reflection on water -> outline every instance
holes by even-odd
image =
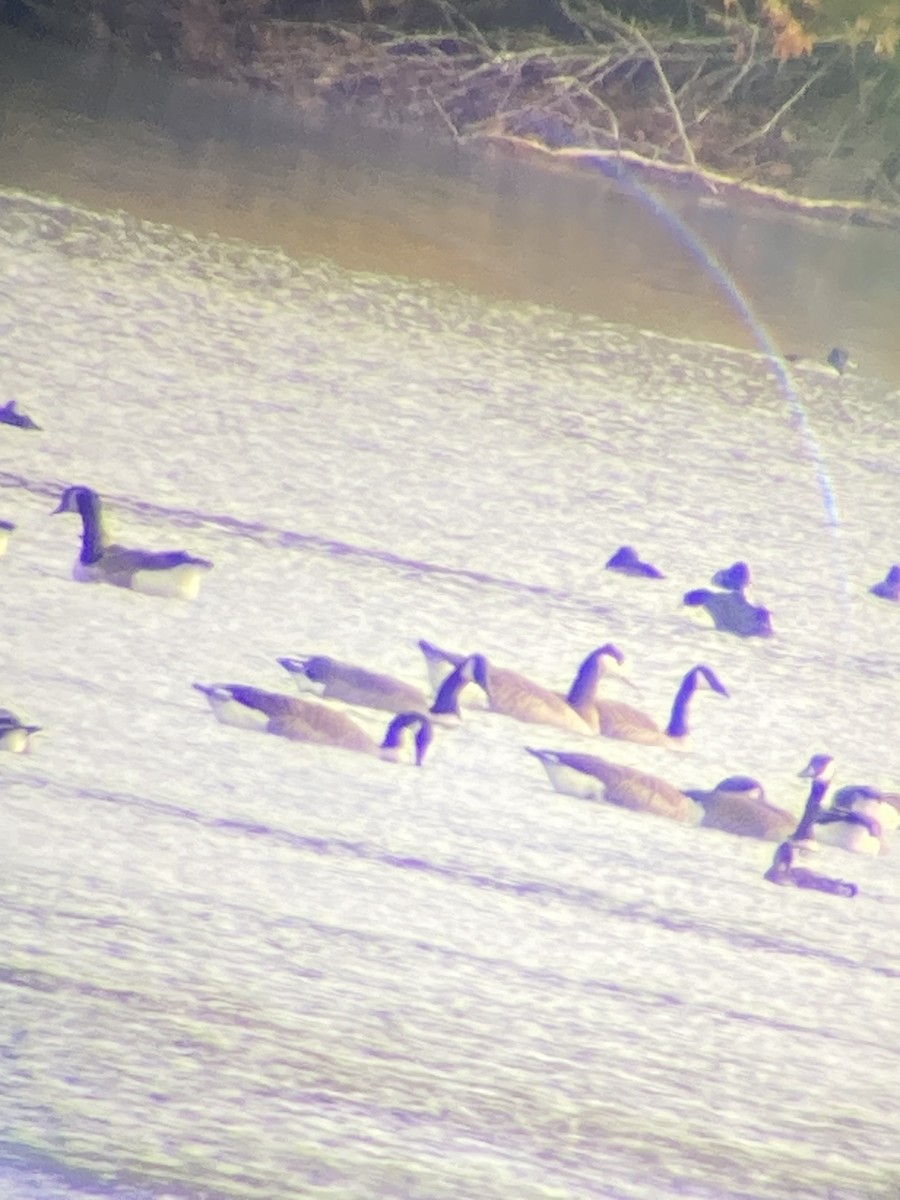
[[[64,48],[26,42],[0,30],[0,84],[7,101],[0,122],[4,184],[52,193],[100,209],[115,207],[201,233],[213,232],[283,249],[294,256],[323,255],[349,267],[448,281],[493,297],[543,303],[695,339],[753,347],[765,330],[779,350],[822,359],[833,344],[848,345],[866,374],[897,379],[900,367],[893,317],[900,301],[900,239],[889,233],[754,216],[679,196],[669,201],[722,267],[699,261],[672,219],[601,179],[549,173],[519,162],[485,163],[458,146],[429,144],[409,133],[384,134],[336,125],[325,131],[304,128],[285,100],[246,96],[229,86],[187,81],[155,67],[127,65],[105,54],[80,55]],[[727,293],[734,285],[747,297],[761,327],[752,331]]]

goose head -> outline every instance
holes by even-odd
[[[334,660],[324,655],[295,657],[281,657],[276,660],[292,677],[299,690],[321,696],[334,676]]]
[[[385,736],[381,744],[381,757],[393,762],[409,762],[420,767],[433,738],[433,726],[431,720],[422,714],[413,712],[405,712],[394,717],[388,726]]]
[[[750,572],[748,564],[743,561],[738,561],[728,567],[721,569],[714,574],[711,581],[714,585],[733,592],[742,592],[750,586]]]
[[[460,697],[464,689],[472,685],[477,689],[485,705],[489,704],[488,681],[488,662],[482,654],[475,654],[467,657],[449,674],[439,688],[430,712],[432,719],[444,724],[455,724],[461,720],[460,705]]]

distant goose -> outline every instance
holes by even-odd
[[[680,790],[653,775],[591,755],[525,747],[526,751],[536,757],[544,767],[553,788],[560,793],[586,799],[602,800],[622,808],[649,813],[693,825],[699,824],[702,809]]]
[[[745,776],[732,776],[722,781],[713,789],[708,791],[685,789],[685,794],[702,806],[704,813],[701,823],[704,827],[718,829],[740,836],[780,842],[790,837],[797,824],[797,818],[792,814],[771,804],[767,799],[762,785],[755,779]]]
[[[382,742],[378,743],[344,713],[322,705],[248,686],[227,684],[206,685],[194,683],[194,688],[206,696],[215,716],[221,723],[271,734],[296,741],[329,745],[381,757],[391,761],[421,764],[432,738],[431,721],[421,713],[400,713],[390,722]]]
[[[23,724],[17,716],[7,709],[0,709],[0,750],[15,753],[26,752],[30,746],[30,740],[33,735],[41,731],[41,727]]]
[[[616,552],[605,564],[606,569],[614,570],[630,576],[662,579],[666,577],[654,566],[640,560],[635,550],[630,545],[623,545]]]
[[[814,890],[847,897],[855,897],[859,888],[853,883],[827,877],[813,872],[803,867],[795,865],[798,852],[797,844],[790,839],[781,843],[776,850],[772,864],[763,877],[773,884]]]
[[[300,692],[309,692],[324,699],[333,699],[347,703],[396,713],[412,711],[427,712],[431,703],[421,689],[388,675],[373,672],[361,667],[344,663],[324,655],[277,658],[278,663],[289,673]]]
[[[31,417],[17,410],[17,404],[15,400],[10,400],[6,405],[0,408],[0,423],[25,429],[34,430],[40,430],[41,428]]]
[[[5,520],[0,520],[0,555],[5,553],[8,546],[9,536],[15,529],[15,525]]]
[[[105,526],[100,498],[96,492],[85,486],[73,486],[66,489],[54,514],[76,512],[82,519],[82,549],[73,569],[73,577],[79,582],[102,582],[151,595],[192,599],[198,595],[202,575],[214,566],[211,562],[182,551],[160,552],[131,549],[110,542]]]
[[[890,567],[884,580],[873,585],[869,590],[871,594],[895,602],[900,600],[900,565],[895,564]]]
[[[667,726],[663,730],[651,716],[624,702],[600,697],[590,688],[590,678],[580,674],[568,695],[569,704],[582,718],[592,732],[606,737],[640,743],[682,748],[686,746],[689,733],[688,714],[691,701],[697,690],[710,690],[725,697],[730,696],[728,691],[710,667],[699,664],[686,673],[675,696]]]
[[[716,586],[732,592],[744,592],[750,585],[751,580],[749,565],[743,561],[738,561],[726,568],[722,568],[713,575],[711,582]]]
[[[770,610],[762,606],[753,606],[740,591],[725,591],[715,592],[708,589],[696,589],[684,594],[683,604],[692,607],[702,607],[712,619],[716,629],[733,633],[743,637],[771,637],[773,633]]]
[[[855,853],[876,855],[882,852],[884,830],[875,818],[863,813],[824,807],[824,798],[833,778],[835,767],[833,757],[823,754],[813,755],[801,773],[800,778],[809,778],[813,780],[806,807],[790,840],[799,843],[816,841]]]
[[[578,733],[589,734],[596,732],[597,719],[589,704],[584,712],[576,711],[566,697],[512,670],[496,667],[479,653],[466,658],[455,671],[468,667],[465,683],[470,681],[481,690],[490,711],[530,724],[541,724]],[[591,652],[580,666],[572,688],[594,699],[599,681],[607,671],[618,671],[625,657],[613,644],[608,643]],[[457,693],[462,695],[462,683]]]

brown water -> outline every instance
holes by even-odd
[[[306,128],[287,102],[220,85],[189,81],[157,68],[25,41],[7,31],[0,32],[0,182],[101,210],[119,209],[201,234],[214,233],[283,249],[293,256],[321,255],[353,268],[445,281],[496,298],[545,304],[680,336],[747,347],[768,346],[821,360],[835,344],[848,346],[864,374],[900,380],[896,314],[900,306],[900,239],[889,233],[750,214],[676,197],[628,194],[602,178],[569,177],[520,163],[487,163],[457,146],[431,144],[411,133],[384,134],[337,125],[325,131]],[[735,288],[749,302],[749,316],[734,297]]]

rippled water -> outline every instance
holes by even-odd
[[[822,851],[823,868],[860,884],[856,901],[776,889],[761,880],[772,847],[558,796],[522,745],[585,747],[577,738],[480,714],[441,736],[421,771],[218,726],[191,681],[241,681],[289,691],[277,654],[322,651],[425,682],[415,639],[474,649],[563,687],[587,650],[611,638],[625,650],[645,708],[663,718],[682,673],[697,660],[713,664],[733,696],[698,700],[691,754],[599,741],[586,748],[696,787],[742,771],[762,777],[773,799],[799,812],[805,784],[795,776],[813,750],[835,754],[843,781],[897,785],[898,612],[866,593],[897,555],[896,392],[824,371],[798,371],[792,398],[762,357],[625,330],[547,309],[493,305],[459,292],[351,272],[0,192],[2,390],[45,427],[37,434],[1,426],[0,515],[19,526],[1,563],[3,631],[1,703],[46,728],[31,756],[4,756],[0,901],[1,1195],[12,1197],[507,1197],[888,1199],[900,1195],[896,1021],[898,860]],[[217,563],[194,605],[72,583],[75,519],[48,515],[65,483],[87,482],[109,497],[125,542],[204,553]],[[679,596],[737,557],[748,558],[779,635],[769,643],[742,642],[694,626]],[[625,541],[668,573],[660,584],[611,576],[601,564]]]

